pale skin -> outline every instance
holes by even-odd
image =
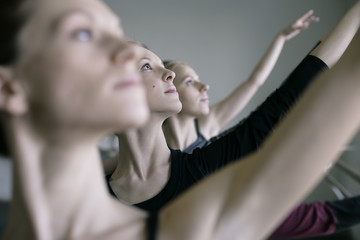
[[[118,18],[99,1],[78,0],[60,1],[28,1],[33,12],[18,35],[23,51],[18,59],[9,66],[0,66],[1,93],[0,104],[3,120],[8,130],[9,142],[13,152],[15,181],[10,216],[4,239],[83,239],[100,238],[104,235],[109,239],[118,239],[119,235],[125,239],[142,239],[146,238],[145,225],[146,214],[142,212],[120,204],[109,197],[104,182],[96,145],[103,134],[114,129],[140,126],[148,118],[148,112],[140,77],[135,68],[134,59],[138,52],[126,42]],[[105,105],[122,109],[117,112],[103,110]],[[104,203],[105,207],[98,209],[98,202]],[[134,227],[124,227],[135,221]],[[97,63],[91,64],[93,58],[97,59]],[[92,109],[84,108],[88,103]]]
[[[0,99],[1,121],[5,124],[14,162],[14,184],[13,205],[4,239],[147,239],[146,224],[147,214],[132,207],[121,204],[108,195],[97,149],[97,143],[107,132],[142,126],[149,117],[149,113],[140,76],[144,77],[148,72],[138,73],[139,60],[144,56],[144,52],[127,41],[124,37],[118,18],[101,2],[94,0],[37,0],[28,2],[32,8],[31,15],[21,30],[18,40],[22,47],[22,53],[12,65],[0,66]],[[318,84],[310,89],[288,119],[265,145],[263,150],[243,162],[232,165],[201,183],[161,211],[159,215],[158,239],[229,239],[228,234],[244,239],[262,239],[285,213],[316,181],[323,166],[334,159],[337,153],[359,126],[360,116],[353,113],[360,99],[359,68],[360,40],[356,39],[355,44],[340,64],[327,75],[319,78]],[[163,83],[148,81],[146,88],[155,84],[155,93],[163,93],[168,101],[150,117],[156,121],[175,110],[180,110],[178,105],[173,103],[178,101],[171,87],[173,73],[159,68],[157,74],[161,73]],[[276,200],[266,216],[260,209],[248,207],[259,202],[252,199],[264,199],[265,194],[283,189],[287,190],[282,202]],[[288,159],[287,154],[299,148],[310,150],[307,156]],[[315,129],[323,131],[324,135],[319,134],[316,144],[308,140]],[[286,182],[286,187],[276,183],[271,189],[267,185],[268,180]],[[282,134],[289,126],[293,129],[285,139]],[[311,166],[306,161],[321,159]],[[308,105],[308,101],[312,102],[313,108],[301,107]],[[334,91],[344,93],[333,98]],[[245,224],[239,227],[245,218],[250,227]],[[291,177],[278,173],[287,171]],[[218,191],[208,191],[218,185]],[[317,116],[319,108],[325,113]],[[304,176],[304,171],[313,177]],[[345,126],[340,130],[334,126]]]
[[[192,144],[197,138],[197,134],[194,122],[194,118],[198,118],[199,126],[201,132],[206,139],[208,139],[219,134],[223,127],[238,115],[258,90],[264,83],[272,71],[278,59],[286,41],[290,40],[308,28],[312,22],[319,22],[319,18],[313,15],[313,10],[310,10],[279,33],[276,36],[264,55],[255,68],[247,80],[241,84],[223,100],[209,107],[209,99],[207,93],[209,86],[201,82],[199,76],[189,65],[179,62],[172,65],[169,69],[175,72],[176,76],[174,80],[174,84],[178,90],[180,99],[183,106],[182,110],[179,114],[172,116],[164,122],[163,129],[169,146],[175,149],[183,150]]]

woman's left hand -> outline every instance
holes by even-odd
[[[314,11],[313,10],[309,10],[307,13],[302,16],[289,26],[282,31],[281,34],[286,38],[284,39],[289,40],[296,36],[302,31],[307,29],[312,22],[317,22],[321,19],[320,18],[313,15]]]

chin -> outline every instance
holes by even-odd
[[[131,123],[135,126],[131,126],[137,128],[141,127],[146,124],[149,118],[150,114],[149,109],[147,108],[145,109],[141,112],[137,114],[137,118]]]
[[[181,105],[177,106],[178,107],[174,110],[175,114],[176,114],[180,113],[182,109],[182,105],[180,104]]]
[[[198,112],[197,110],[197,115],[201,116],[205,116],[209,114],[210,110],[209,108],[201,108],[201,110],[200,108]]]
[[[179,113],[182,109],[182,105],[180,101],[176,101],[176,102],[170,105],[168,109],[169,109],[168,112],[172,113],[170,114],[175,114]]]
[[[148,106],[143,104],[136,107],[135,106],[131,109],[125,113],[128,118],[129,124],[132,125],[128,127],[135,127],[135,128],[143,126],[147,121],[150,115],[150,112]]]
[[[116,114],[118,129],[119,131],[120,129],[137,128],[143,126],[147,121],[150,115],[149,109],[147,104],[146,101],[141,101],[141,99],[131,101],[128,105],[122,107],[121,110],[116,113]]]
[[[149,112],[147,111],[143,111],[145,112],[137,112],[136,115],[127,115],[127,117],[126,119],[122,119],[122,121],[117,123],[116,130],[117,133],[121,133],[129,129],[134,129],[139,128],[145,125],[148,120],[149,116]]]

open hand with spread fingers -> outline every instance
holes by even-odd
[[[309,27],[311,23],[316,22],[317,22],[321,19],[320,18],[313,15],[314,14],[314,10],[310,10],[302,16],[289,26],[282,31],[282,35],[284,36],[286,40],[289,40],[298,35],[301,31],[305,30]]]

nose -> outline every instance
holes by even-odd
[[[140,56],[141,48],[136,46],[135,44],[124,40],[120,41],[119,42],[115,48],[112,58],[112,61],[117,65],[122,65],[130,61],[134,61],[136,59]]]
[[[166,81],[171,81],[171,82],[173,81],[175,77],[175,73],[173,71],[166,69],[165,68],[165,72],[163,76],[163,80]]]
[[[209,90],[210,86],[208,84],[202,83],[201,83],[200,87],[200,91],[203,92],[207,92]]]

